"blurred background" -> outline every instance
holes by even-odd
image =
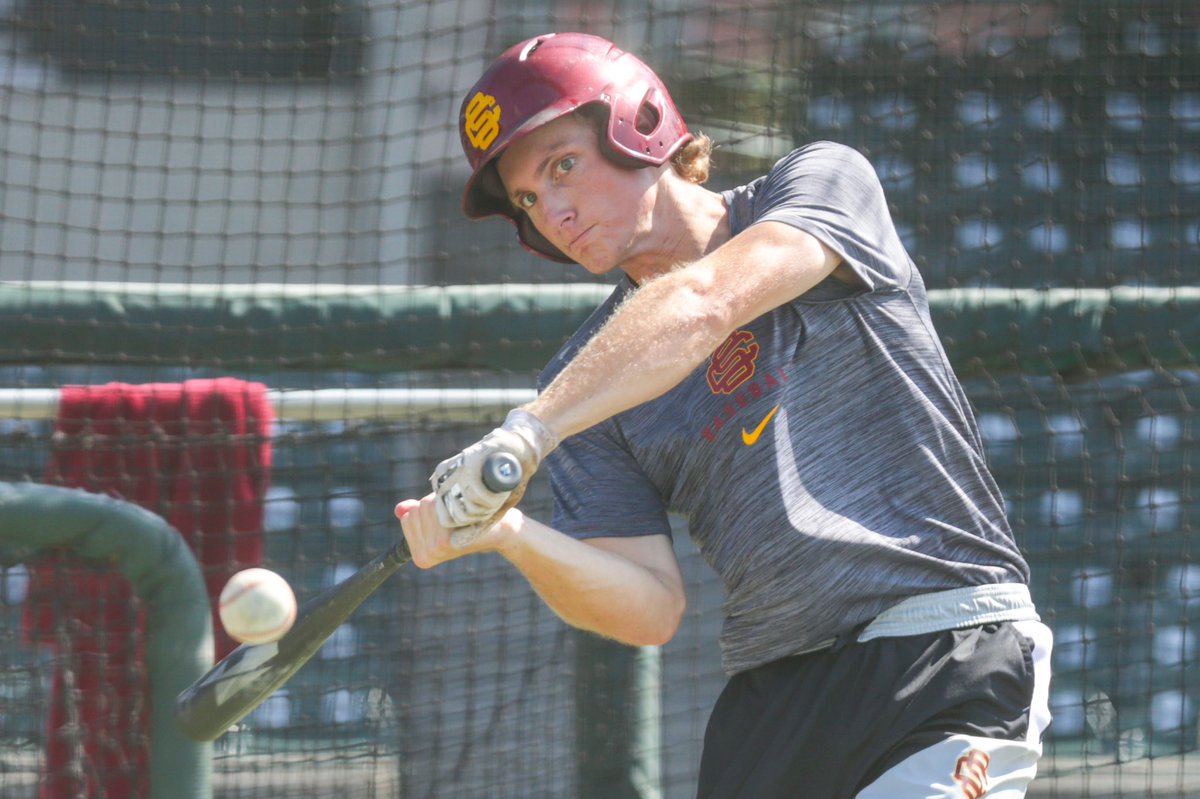
[[[1053,727],[1034,796],[1198,796],[1200,565],[1192,539],[1200,512],[1195,473],[1200,339],[1200,8],[1183,0],[956,2],[373,0],[0,0],[0,480],[55,483],[57,389],[67,385],[171,383],[226,377],[266,386],[276,411],[268,433],[246,433],[273,452],[260,464],[261,561],[290,579],[302,599],[343,578],[399,535],[391,510],[397,499],[423,494],[431,467],[491,427],[509,405],[488,392],[531,393],[538,369],[609,290],[581,270],[531,256],[504,222],[467,223],[458,206],[467,171],[455,128],[458,105],[488,62],[514,42],[552,29],[594,32],[637,54],[662,75],[688,124],[718,142],[711,189],[747,183],[800,143],[827,138],[859,148],[878,170],[897,226],[929,288],[939,330],[971,400],[1017,536],[1032,565],[1034,599],[1056,635]],[[691,797],[703,728],[722,679],[717,647],[722,587],[686,539],[686,519],[678,519],[677,544],[691,599],[684,630],[662,650],[629,650],[567,630],[504,563],[483,558],[395,576],[282,691],[214,746],[215,796],[366,797]],[[58,607],[40,644],[25,618],[37,564],[11,557],[0,574],[0,797],[44,797],[53,674],[70,674],[71,616]],[[549,519],[548,489],[539,479],[525,502],[530,514]],[[62,795],[118,796],[85,780]]]

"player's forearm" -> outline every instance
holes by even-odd
[[[730,310],[711,300],[699,272],[689,275],[682,270],[652,281],[637,290],[559,375],[534,401],[523,407],[545,423],[562,440],[619,413],[661,396],[678,384],[703,362],[730,332]]]
[[[686,603],[682,583],[677,574],[666,568],[660,571],[569,537],[527,517],[520,516],[518,525],[499,552],[518,569],[546,604],[568,624],[632,645],[660,645],[667,642],[678,629]]]
[[[805,292],[835,271],[841,257],[810,235],[785,224],[771,222],[754,225],[702,259],[641,285],[542,393],[525,408],[542,421],[562,440],[621,412],[663,395],[692,373],[734,329]]]

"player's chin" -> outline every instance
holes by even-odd
[[[581,266],[589,273],[596,276],[603,276],[607,275],[616,269],[619,265],[615,258],[603,256],[595,256],[588,254],[581,254],[577,262]]]

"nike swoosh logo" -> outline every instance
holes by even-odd
[[[754,445],[758,440],[766,427],[779,408],[778,403],[763,419],[753,431],[748,433],[743,427],[742,432],[742,438],[745,445],[750,446]]]

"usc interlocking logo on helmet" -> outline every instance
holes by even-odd
[[[501,108],[496,101],[495,97],[478,91],[464,107],[463,126],[464,135],[473,147],[481,151],[486,151],[499,135],[500,129]]]
[[[731,394],[754,376],[756,368],[755,364],[760,348],[752,333],[745,330],[736,330],[713,353],[706,374],[707,385],[714,394]]]

